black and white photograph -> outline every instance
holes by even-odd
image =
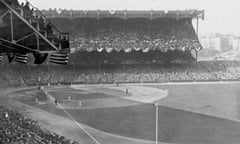
[[[235,0],[0,0],[0,144],[240,144],[240,0]]]

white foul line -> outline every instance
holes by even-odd
[[[69,117],[74,123],[88,135],[96,144],[100,144],[86,129],[74,119],[71,115],[72,114],[69,114],[60,104],[59,106]]]

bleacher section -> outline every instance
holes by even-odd
[[[175,63],[171,64],[140,64],[118,65],[101,65],[100,67],[92,66],[82,66],[76,65],[60,66],[56,66],[52,65],[50,66],[44,65],[35,67],[26,65],[22,66],[17,65],[11,66],[3,65],[5,66],[0,66],[1,71],[0,74],[0,84],[2,88],[12,86],[18,87],[28,85],[35,85],[38,83],[47,85],[48,83],[53,84],[63,84],[80,83],[85,84],[112,83],[116,83],[151,82],[160,83],[164,82],[203,81],[211,81],[240,80],[240,70],[239,72],[240,62],[200,62],[197,64],[191,64],[187,63],[183,64],[182,63],[178,64]]]
[[[22,115],[16,111],[8,109],[2,106],[0,106],[0,142],[6,144],[14,144],[12,143],[25,144],[29,143],[34,144],[44,144],[48,143],[48,144],[52,143],[57,144],[78,144],[78,143],[60,136],[57,134],[43,129],[39,126],[38,122],[26,117]]]

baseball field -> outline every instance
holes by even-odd
[[[29,88],[17,91],[11,91],[1,97],[3,103],[9,107],[17,108],[18,110],[23,112],[40,122],[43,127],[85,144],[151,144],[155,143],[156,135],[156,105],[158,105],[158,138],[159,144],[233,144],[238,144],[240,141],[240,125],[239,121],[240,115],[240,82],[206,82],[204,83],[176,83],[154,84],[121,84],[118,86],[109,84],[95,85],[52,86],[48,87],[44,87],[44,90],[39,90],[35,88]],[[51,99],[57,99],[57,103]]]

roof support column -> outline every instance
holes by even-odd
[[[196,29],[197,35],[198,37],[199,25],[199,18],[197,16],[197,20],[196,24],[197,22],[196,26],[197,28]]]
[[[195,50],[196,56],[196,65],[198,62],[198,52],[199,51]]]

